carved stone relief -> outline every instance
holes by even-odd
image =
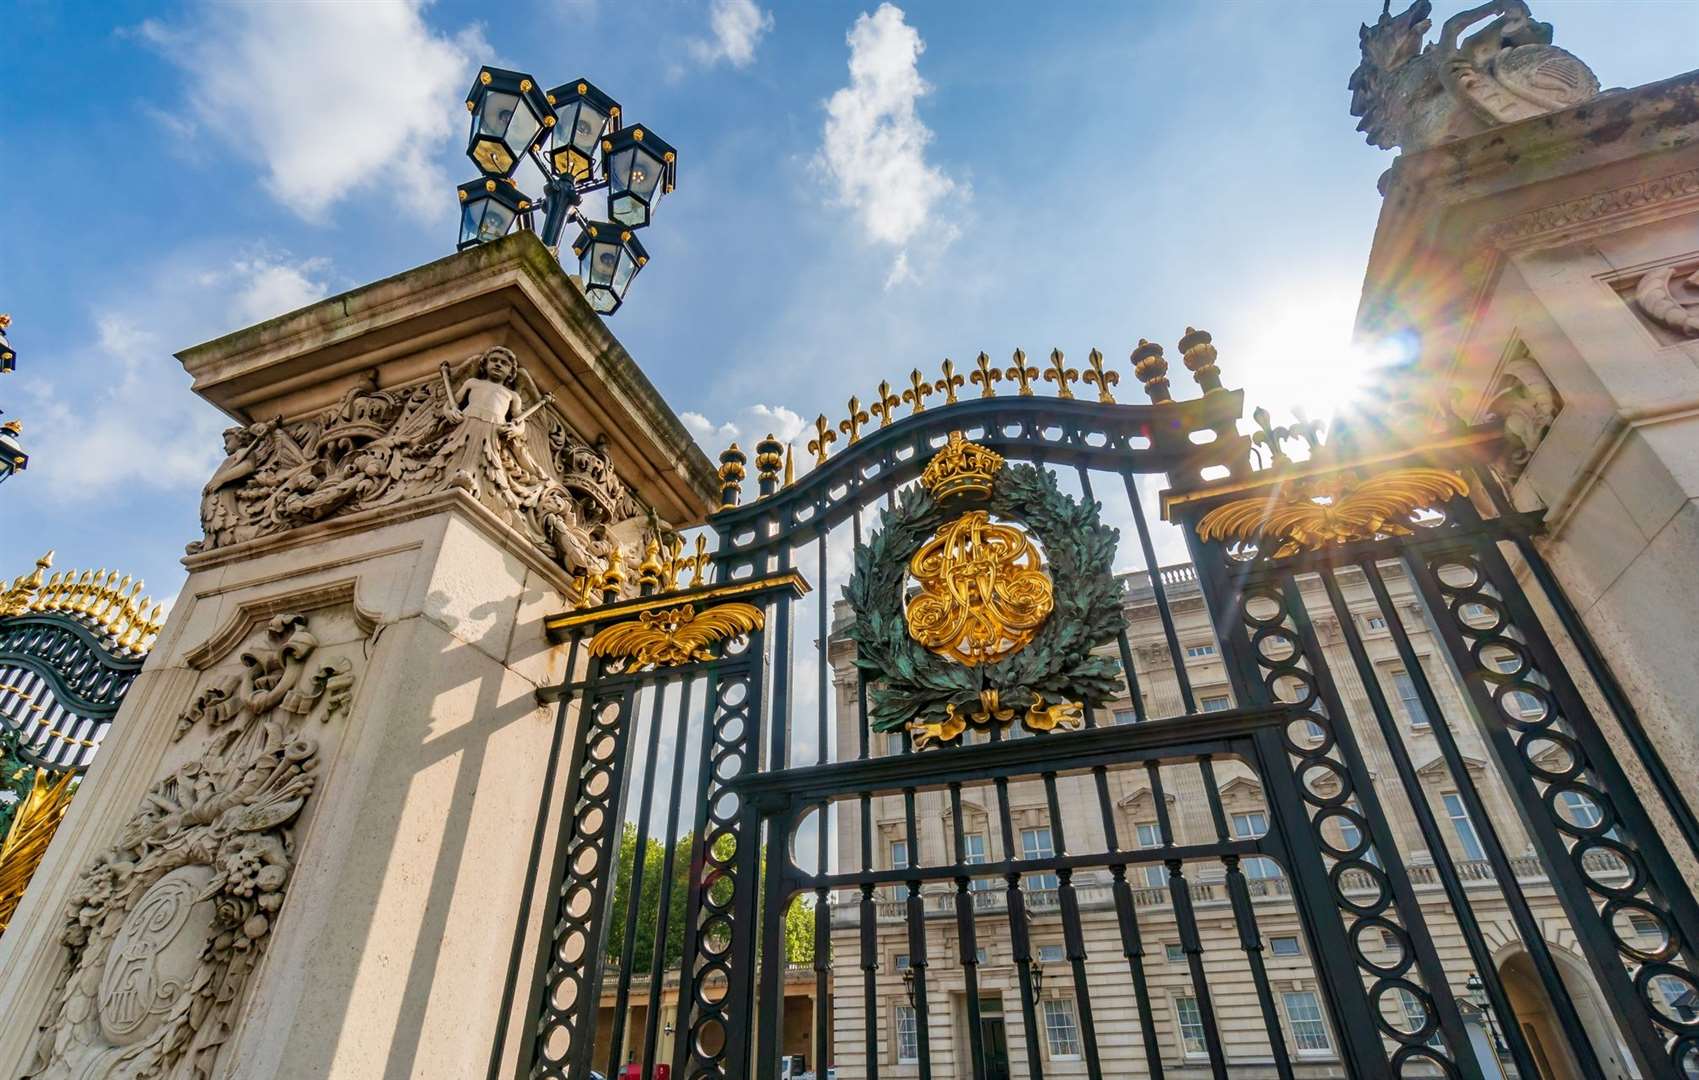
[[[350,389],[337,406],[291,423],[275,418],[225,432],[226,459],[203,490],[201,513],[204,538],[188,550],[208,551],[342,515],[394,504],[409,498],[454,489],[464,490],[524,535],[569,574],[600,573],[610,554],[640,532],[641,509],[615,472],[605,450],[572,432],[507,348],[496,347],[455,367],[444,363],[438,377],[405,389]]]
[[[179,720],[176,740],[199,731],[201,747],[152,786],[111,847],[88,866],[70,891],[60,938],[68,950],[24,1080],[207,1080],[231,1031],[248,977],[263,953],[295,864],[294,824],[314,791],[319,763],[314,729],[345,711],[355,682],[350,660],[324,658],[304,616],[284,613],[270,620],[257,641],[241,654],[242,670],[203,689]]]
[[[1524,345],[1517,342],[1495,381],[1482,416],[1483,421],[1502,420],[1505,437],[1505,450],[1497,468],[1507,482],[1514,482],[1521,474],[1562,408],[1562,398]]]
[[[1663,266],[1613,282],[1614,287],[1661,344],[1668,345],[1699,339],[1699,261]]]
[[[1598,96],[1601,85],[1588,67],[1571,53],[1552,45],[1552,25],[1534,20],[1524,0],[1492,0],[1454,15],[1444,23],[1437,41],[1423,46],[1431,11],[1431,0],[1418,0],[1396,17],[1385,9],[1377,22],[1360,29],[1361,62],[1349,81],[1352,97],[1351,114],[1362,119],[1358,127],[1375,146],[1416,151],[1498,126],[1567,108]],[[1464,32],[1490,18],[1486,24],[1464,38]]]

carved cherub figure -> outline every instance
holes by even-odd
[[[191,551],[220,546],[248,538],[241,534],[248,523],[242,511],[239,492],[247,480],[258,472],[262,453],[268,438],[281,427],[281,417],[249,425],[229,428],[222,434],[226,458],[203,488],[200,513],[205,540],[191,546]]]
[[[445,361],[439,369],[446,397],[441,416],[454,428],[441,443],[433,461],[447,468],[450,483],[481,497],[494,496],[515,508],[532,495],[544,476],[524,444],[525,425],[532,415],[554,400],[551,394],[537,394],[535,385],[519,366],[512,351],[498,346],[478,357],[476,371],[455,386],[453,369]],[[526,407],[520,389],[522,382],[536,399]]]

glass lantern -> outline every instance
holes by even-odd
[[[585,80],[578,79],[548,91],[547,99],[557,116],[550,153],[554,171],[580,183],[590,180],[597,147],[607,130],[618,130],[621,110],[617,102]]]
[[[572,246],[580,261],[580,275],[587,298],[593,309],[604,315],[613,313],[621,305],[632,280],[647,261],[647,253],[628,227],[613,222],[586,222],[583,230]]]
[[[650,223],[654,209],[662,195],[673,190],[676,180],[676,152],[670,145],[640,125],[611,133],[602,143],[609,186],[608,203],[610,217],[616,222],[634,229],[644,227]]]
[[[0,423],[0,483],[16,473],[25,469],[29,456],[23,450],[18,440],[22,430],[22,424],[16,420]]]
[[[0,314],[0,374],[12,372],[15,368],[15,353],[8,340],[5,332],[9,327],[11,320],[10,315]]]
[[[510,180],[485,178],[460,185],[457,190],[462,209],[460,235],[457,250],[498,240],[507,235],[519,215],[530,209],[531,203]]]
[[[486,176],[509,178],[526,154],[541,144],[547,132],[558,123],[546,97],[529,75],[485,66],[480,72],[467,97],[466,105],[471,117],[467,154]]]

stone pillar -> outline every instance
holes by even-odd
[[[718,496],[713,467],[537,239],[523,233],[337,297],[180,354],[198,392],[240,421],[202,501],[204,538],[191,546],[189,579],[0,948],[0,1075],[89,1080],[107,1076],[449,1078],[484,1076],[503,1016],[499,1015],[554,722],[534,691],[564,678],[565,652],[546,645],[542,617],[566,607],[570,577],[636,548],[649,515],[678,525],[700,519]]]
[[[1495,126],[1401,156],[1382,182],[1386,197],[1372,252],[1358,323],[1364,343],[1413,342],[1421,391],[1441,394],[1467,420],[1503,419],[1510,451],[1499,466],[1520,509],[1545,509],[1548,534],[1539,543],[1622,681],[1652,738],[1694,805],[1699,805],[1699,772],[1679,764],[1699,760],[1699,671],[1692,642],[1699,641],[1699,283],[1699,71],[1635,89],[1607,92],[1577,105]]]

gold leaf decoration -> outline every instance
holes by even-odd
[[[1017,526],[991,522],[989,512],[975,509],[942,526],[911,558],[909,568],[921,591],[906,604],[906,621],[910,636],[927,649],[969,666],[995,661],[1026,646],[1054,608],[1053,587],[1034,541]]]
[[[74,793],[77,774],[69,770],[55,777],[46,770],[37,769],[31,789],[18,809],[10,830],[0,848],[0,932],[9,924],[67,809]]]
[[[635,620],[610,626],[597,632],[589,646],[591,656],[632,659],[640,666],[670,667],[712,659],[711,647],[718,642],[743,635],[764,625],[764,618],[760,609],[749,603],[734,602],[716,605],[700,612],[690,603],[670,608],[660,608],[642,612]]]
[[[1251,542],[1266,550],[1272,544],[1272,557],[1279,558],[1332,544],[1371,539],[1378,535],[1410,535],[1409,521],[1416,510],[1433,507],[1470,492],[1466,480],[1454,471],[1427,466],[1392,470],[1351,485],[1341,473],[1298,482],[1291,491],[1235,500],[1209,511],[1198,524],[1198,535],[1204,541]]]

